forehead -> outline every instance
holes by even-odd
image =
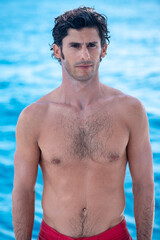
[[[97,41],[95,42],[100,42],[100,38],[98,32],[99,31],[95,28],[83,28],[79,30],[74,29],[70,29],[68,30],[68,34],[63,40],[64,45],[65,43],[68,44],[69,42],[73,42],[84,43],[92,42]]]

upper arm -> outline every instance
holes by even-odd
[[[149,136],[149,127],[147,115],[145,110],[143,106],[138,100],[134,100],[134,102],[130,109],[128,113],[129,126],[130,132],[130,136],[127,148],[127,151],[129,166],[132,178],[133,184],[137,184],[142,186],[149,185],[153,185],[153,163],[151,146]]]
[[[36,124],[36,120],[34,117],[33,111],[32,107],[28,107],[21,113],[17,124],[16,131],[16,139],[17,145],[14,160],[14,188],[18,190],[21,189],[29,191],[34,191],[37,176],[39,157],[40,159],[40,151],[37,143],[38,131],[38,125]]]

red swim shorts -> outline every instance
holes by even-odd
[[[43,221],[42,220],[40,231],[38,240],[132,240],[132,239],[128,231],[125,219],[121,222],[121,223],[106,231],[97,235],[89,237],[83,238],[72,238],[59,233],[52,228]]]

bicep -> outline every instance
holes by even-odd
[[[133,184],[137,184],[144,185],[149,184],[153,182],[153,164],[152,151],[149,136],[149,128],[147,116],[143,106],[139,106],[138,112],[133,117],[131,124],[130,137],[127,149],[128,158],[129,166],[132,178]]]
[[[24,116],[21,116],[18,122],[16,130],[16,139],[17,145],[14,158],[14,188],[19,189],[27,190],[30,191],[34,191],[37,176],[39,157],[40,159],[40,151],[38,147],[38,145],[36,141],[36,136],[33,124],[26,118],[26,120]]]
[[[30,153],[23,151],[23,152],[17,148],[15,153],[14,162],[14,187],[20,188],[22,187],[27,190],[34,190],[35,185],[37,176],[38,167],[38,163],[39,155],[38,151],[31,151],[28,147],[26,150],[30,151]]]
[[[131,143],[128,147],[128,158],[129,166],[132,178],[133,183],[140,184],[146,184],[148,181],[148,183],[153,180],[153,167],[152,152],[150,142],[146,140],[144,140],[143,144],[140,145],[142,146],[138,146],[138,142],[136,142],[132,148]],[[137,148],[136,146],[137,145]]]

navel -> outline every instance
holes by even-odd
[[[87,213],[87,209],[85,208],[82,209],[84,215],[88,214]]]
[[[82,208],[81,213],[80,215],[82,220],[86,220],[85,219],[87,215],[87,208]]]

